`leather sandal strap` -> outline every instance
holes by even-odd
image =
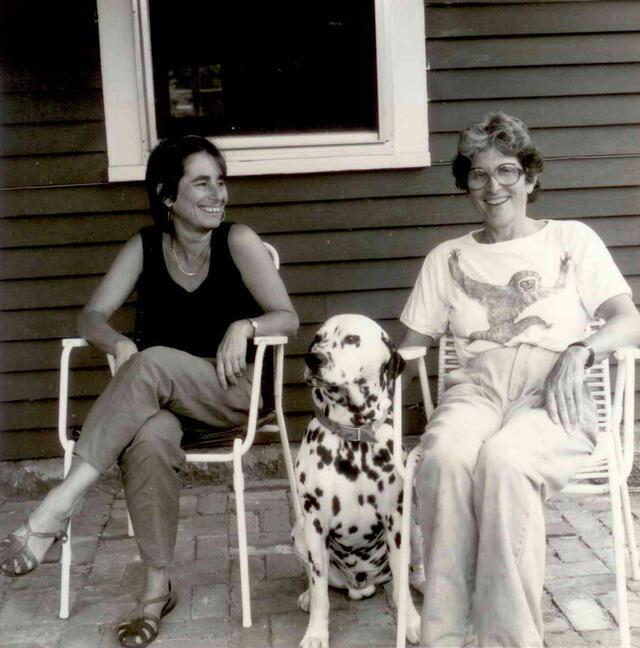
[[[148,599],[140,601],[139,605],[141,609],[149,605],[168,601],[171,596],[170,591],[168,594],[158,597],[152,599]],[[140,615],[143,616],[145,615]]]
[[[68,539],[66,531],[68,527],[68,520],[63,528],[53,532],[37,532],[33,531],[30,525],[29,518],[27,517],[24,523],[27,533],[23,537],[26,545],[27,539],[31,536],[41,538],[54,538],[54,540],[58,540],[62,539],[65,543]]]

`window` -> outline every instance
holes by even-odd
[[[428,165],[424,6],[422,0],[332,0],[264,2],[189,0],[174,3],[163,0],[98,0],[101,56],[110,181],[142,179],[148,152],[159,139],[175,133],[198,133],[212,138],[226,153],[230,175],[245,175],[424,166]]]

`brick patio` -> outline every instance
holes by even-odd
[[[171,572],[180,597],[176,610],[163,621],[157,648],[285,648],[297,646],[306,628],[307,616],[296,607],[297,596],[305,589],[305,577],[288,541],[292,515],[285,480],[263,480],[247,484],[247,517],[250,551],[253,627],[245,630],[241,626],[239,581],[233,495],[227,486],[201,486],[183,489],[176,563]],[[116,646],[114,627],[131,612],[142,583],[142,572],[134,540],[126,536],[126,515],[123,498],[110,483],[99,483],[89,494],[74,521],[71,619],[65,621],[58,619],[59,565],[49,561],[28,578],[11,580],[0,577],[0,647],[5,648],[98,648]],[[548,534],[547,571],[544,605],[547,646],[553,647],[618,645],[610,524],[606,498],[556,498],[547,509]],[[331,592],[331,641],[333,647],[368,646],[386,647],[395,645],[395,621],[381,590],[374,598],[361,602],[348,601],[341,592]],[[0,509],[0,531],[2,535],[19,525],[34,501],[4,501]],[[629,591],[633,639],[640,646],[640,596]],[[640,495],[633,495],[634,512],[640,517]]]

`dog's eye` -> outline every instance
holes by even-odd
[[[348,335],[343,339],[343,343],[346,344],[356,345],[360,343],[360,337],[357,335]]]

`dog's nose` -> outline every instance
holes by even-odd
[[[326,356],[321,353],[310,353],[312,352],[306,354],[305,359],[305,363],[310,370],[315,373],[322,367],[326,365],[328,361]]]

